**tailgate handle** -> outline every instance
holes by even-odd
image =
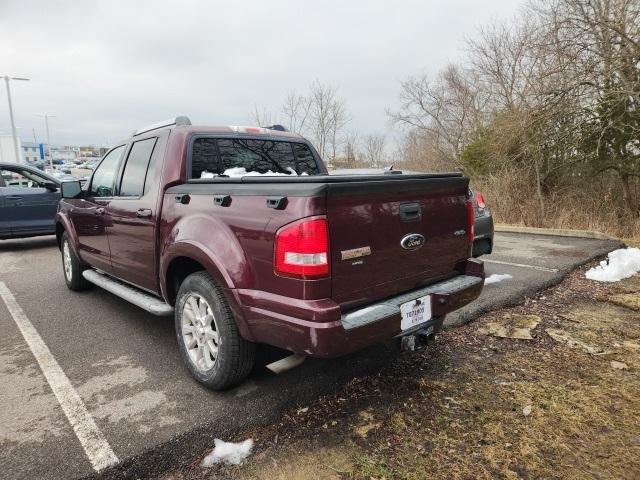
[[[213,197],[214,203],[217,206],[225,207],[229,207],[231,203],[231,196],[229,195],[216,195]]]
[[[283,197],[270,197],[266,199],[266,203],[268,208],[276,209],[277,210],[281,210],[285,208],[287,203],[287,197],[285,196]]]
[[[402,220],[407,222],[410,221],[417,221],[421,219],[421,206],[417,203],[412,203],[408,204],[400,204],[400,216]]]

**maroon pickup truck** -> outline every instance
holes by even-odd
[[[475,299],[482,290],[484,274],[482,262],[471,258],[474,214],[468,198],[468,179],[457,173],[410,174],[394,171],[370,175],[330,175],[313,146],[303,138],[277,127],[193,127],[187,117],[178,118],[144,128],[110,149],[83,188],[78,182],[63,182],[56,229],[66,283],[71,290],[81,290],[93,283],[157,315],[174,315],[177,339],[181,354],[193,377],[211,389],[225,389],[240,382],[252,370],[256,343],[268,344],[307,356],[334,357],[394,339],[407,350],[422,346],[441,328],[445,315]]]

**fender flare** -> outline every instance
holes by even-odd
[[[219,284],[223,288],[231,289],[235,288],[234,282],[214,252],[201,243],[190,240],[183,240],[168,246],[161,255],[160,270],[162,275],[160,281],[161,288],[163,292],[167,293],[167,281],[168,269],[174,259],[181,257],[186,257],[196,261],[205,267],[205,268],[214,278]]]
[[[79,240],[76,232],[73,227],[71,222],[67,216],[60,212],[58,212],[55,217],[56,223],[56,235],[58,243],[59,249],[61,246],[61,236],[62,235],[58,236],[58,225],[62,226],[63,231],[67,232],[70,242],[71,247],[78,258],[80,258],[79,251]]]
[[[175,303],[170,297],[167,283],[169,272],[169,267],[176,258],[188,258],[197,262],[210,274],[221,288],[223,294],[230,308],[239,331],[242,337],[250,341],[254,341],[254,337],[244,317],[241,306],[234,292],[235,286],[233,280],[215,253],[201,243],[189,240],[184,240],[170,245],[162,254],[159,268],[161,273],[160,282],[161,293],[167,303]]]

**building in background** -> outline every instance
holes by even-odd
[[[38,162],[45,157],[43,157],[44,151],[44,144],[37,144],[33,142],[21,142],[22,159],[28,163]]]
[[[91,146],[55,145],[50,145],[51,159],[57,164],[66,163],[80,163],[101,158],[105,154],[108,149],[104,147]],[[18,137],[18,148],[21,153],[21,157],[17,163],[39,163],[44,162],[48,164],[49,160],[49,150],[47,144],[23,141]],[[0,162],[16,162],[12,135],[8,134],[0,134]]]

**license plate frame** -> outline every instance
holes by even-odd
[[[431,295],[426,295],[400,305],[401,321],[401,330],[404,331],[419,325],[426,323],[432,319],[432,308]]]

